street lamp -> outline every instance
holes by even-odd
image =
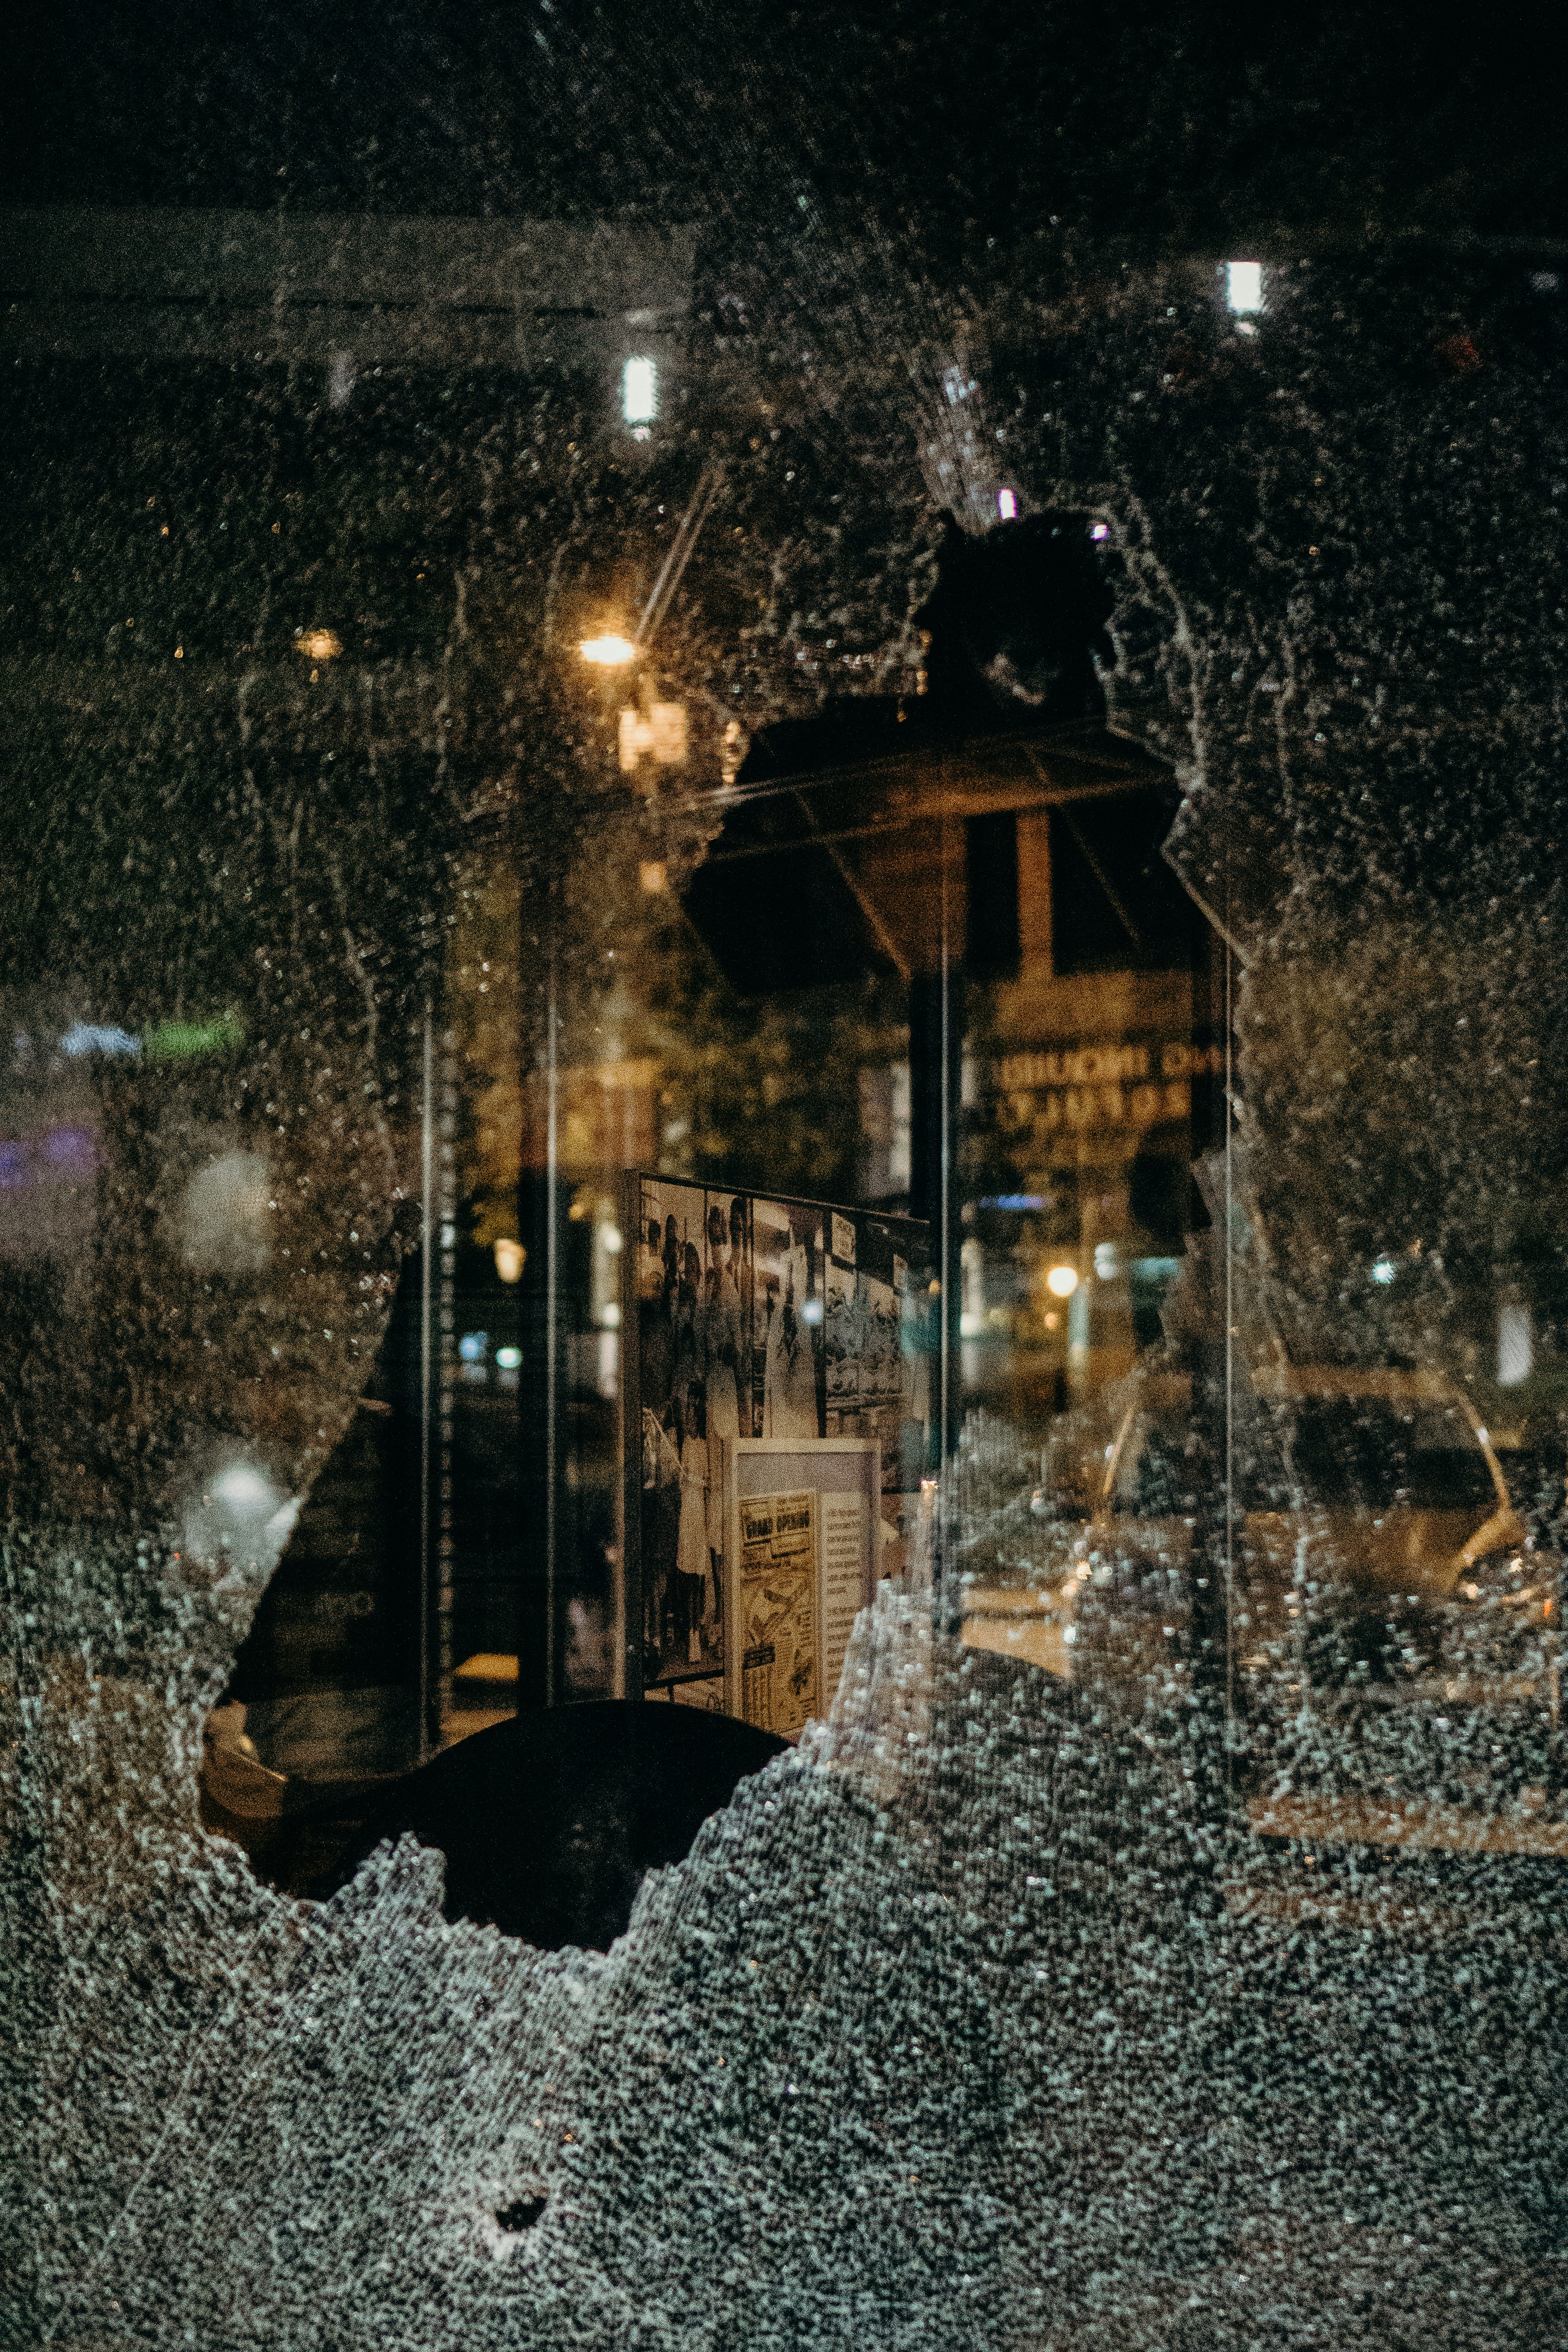
[[[296,628],[293,649],[307,659],[317,663],[330,661],[342,653],[342,640],[334,631],[325,627]]]
[[[654,701],[644,677],[638,703],[628,703],[620,712],[618,732],[618,761],[624,772],[634,775],[646,756],[659,767],[683,764],[689,753],[688,716],[684,703]],[[624,668],[641,659],[643,646],[616,633],[607,633],[579,642],[580,656],[592,666],[610,670]]]
[[[639,648],[633,641],[616,633],[607,633],[581,642],[578,648],[584,658],[591,664],[606,667],[620,667],[637,660]]]

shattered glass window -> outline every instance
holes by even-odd
[[[1562,104],[1541,33],[1401,11],[1240,27],[1218,10],[645,9],[574,0],[210,14],[38,11],[19,34],[0,218],[0,2346],[962,2346],[1033,2352],[1400,2345],[1528,2352],[1563,2340],[1567,1831],[1561,1623],[1568,1508],[1563,709]]]

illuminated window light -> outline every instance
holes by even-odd
[[[514,1346],[502,1346],[496,1350],[497,1366],[505,1370],[516,1370],[521,1364],[521,1350]]]
[[[1503,1304],[1500,1309],[1497,1381],[1500,1386],[1517,1387],[1530,1378],[1533,1369],[1533,1338],[1531,1310],[1526,1304],[1515,1302]]]
[[[493,1251],[498,1275],[502,1282],[510,1285],[518,1282],[521,1276],[526,1259],[526,1251],[515,1239],[504,1238],[494,1243]]]
[[[622,405],[625,421],[631,426],[647,426],[658,415],[658,367],[653,358],[633,356],[625,362],[622,378]]]
[[[1226,264],[1227,306],[1232,313],[1241,315],[1258,312],[1263,309],[1263,266],[1256,261],[1231,260]]]
[[[1101,521],[1091,526],[1090,535],[1091,541],[1097,543],[1104,543],[1109,538],[1109,526]]]
[[[1053,1296],[1061,1298],[1069,1297],[1078,1289],[1079,1278],[1077,1270],[1069,1265],[1058,1264],[1049,1268],[1046,1277],[1047,1287]]]
[[[1010,488],[1002,488],[997,494],[997,504],[999,519],[1005,520],[1016,520],[1017,507],[1016,493]]]
[[[462,1335],[458,1343],[458,1354],[463,1361],[470,1363],[482,1360],[488,1348],[488,1333],[479,1332]]]

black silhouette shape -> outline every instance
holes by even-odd
[[[526,1713],[466,1738],[401,1780],[365,1820],[331,1875],[341,1885],[382,1840],[406,1832],[446,1857],[445,1916],[492,1925],[541,1948],[607,1948],[628,1923],[637,1890],[647,1870],[673,1864],[688,1853],[702,1822],[728,1803],[737,1785],[787,1747],[781,1738],[725,1717],[669,1703],[603,1701]]]

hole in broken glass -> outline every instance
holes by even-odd
[[[643,1878],[686,1857],[705,1821],[729,1804],[740,1782],[786,1748],[780,1736],[703,1710],[611,1700],[553,1709],[534,1707],[468,1736],[420,1766],[371,1787],[360,1784],[291,1797],[281,1778],[236,1749],[237,1704],[217,1710],[209,1726],[203,1821],[243,1847],[257,1875],[283,1893],[322,1900],[349,1883],[377,1847],[407,1835],[443,1858],[445,1916],[494,1927],[539,1948],[606,1948],[626,1930]],[[267,1783],[251,1815],[240,1811],[249,1783]]]
[[[416,1696],[395,1644],[405,1556],[397,1506],[407,1495],[409,1401],[398,1382],[399,1343],[416,1282],[400,1285],[392,1340],[378,1360],[370,1395],[322,1468],[252,1621],[223,1698],[205,1724],[201,1786],[202,1824],[241,1848],[261,1882],[292,1896],[324,1900],[347,1885],[378,1847],[407,1835],[442,1858],[446,1917],[492,1926],[539,1948],[606,1948],[626,1930],[643,1878],[686,1857],[703,1822],[729,1803],[739,1782],[785,1746],[780,1738],[698,1709],[597,1700],[551,1709],[519,1689],[519,1658],[488,1652],[466,1662],[485,1677],[472,1685],[485,1705],[444,1720],[442,1746],[422,1759]],[[495,1326],[493,1289],[481,1319]]]
[[[507,2235],[518,2235],[533,2228],[542,2216],[548,2200],[543,2195],[524,2193],[498,2207],[495,2211],[495,2221],[499,2230]]]

